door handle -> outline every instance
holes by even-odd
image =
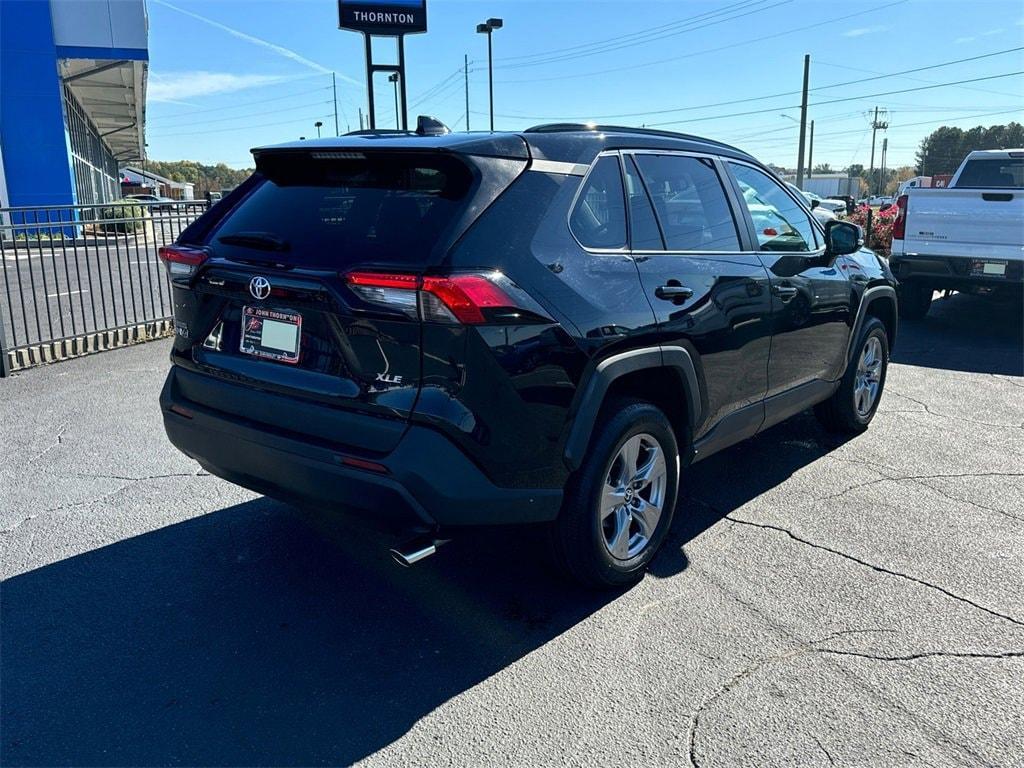
[[[693,296],[693,290],[685,286],[669,284],[660,286],[655,289],[655,296],[660,299],[679,302],[687,300]]]
[[[787,302],[796,296],[799,290],[793,286],[773,284],[772,288],[772,292],[777,296],[781,298],[783,302]]]

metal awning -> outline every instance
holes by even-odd
[[[60,75],[95,125],[104,142],[108,145],[119,163],[141,160],[144,156],[145,116],[145,93],[148,62],[136,60],[82,59],[59,59]]]

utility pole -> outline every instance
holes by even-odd
[[[360,131],[364,130],[364,124],[363,113],[361,107],[358,108],[359,116],[359,127]]]
[[[876,106],[874,110],[874,117],[872,123],[872,144],[870,165],[869,174],[869,192],[874,178],[874,170],[876,138],[877,129],[886,129],[888,126],[887,121],[879,121],[879,108]],[[873,185],[877,187],[877,182]]]
[[[881,158],[881,166],[879,176],[878,188],[877,192],[880,196],[883,188],[882,186],[885,174],[887,147],[887,137],[883,139]]]
[[[470,129],[469,97],[468,63],[468,54],[464,54],[464,85],[465,95],[466,127],[467,133]]]
[[[805,146],[805,136],[807,124],[807,111],[808,97],[809,77],[810,55],[806,54],[804,58],[803,80],[800,125],[800,130],[798,154],[797,174],[796,187],[803,189]]]
[[[812,176],[813,160],[814,126],[814,120],[810,120],[810,135],[808,151],[807,168],[807,176],[809,180]]]
[[[338,116],[337,94],[336,87],[336,76],[334,72],[332,72],[332,85],[333,95],[334,113],[334,117],[336,136],[340,135],[339,129]]]

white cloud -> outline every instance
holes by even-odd
[[[163,74],[151,73],[147,89],[147,99],[154,102],[182,103],[184,99],[215,94],[227,93],[255,87],[264,86],[295,78],[272,75],[239,75],[228,73],[201,71],[187,71]]]
[[[302,65],[318,73],[327,74],[332,73],[331,69],[309,59],[290,49],[248,34],[211,19],[173,5],[165,0],[153,0],[154,3],[170,9],[214,27],[242,40],[267,49],[279,55]],[[339,78],[356,85],[362,85],[359,81],[340,74]]]
[[[850,29],[843,33],[844,37],[854,38],[873,33],[886,31],[889,28],[886,26],[873,26],[869,27],[863,27]]]
[[[971,36],[966,36],[964,37],[960,37],[955,39],[953,43],[958,45],[967,43],[975,41],[977,37]]]

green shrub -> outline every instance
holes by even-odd
[[[125,199],[115,201],[108,206],[99,209],[99,227],[101,231],[108,232],[129,233],[139,231],[145,226],[145,220],[149,216],[145,206],[138,204],[136,201]]]

